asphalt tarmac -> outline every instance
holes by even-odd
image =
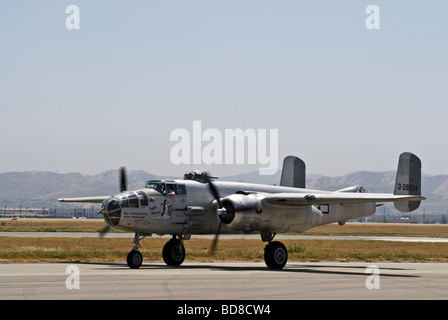
[[[4,263],[0,263],[0,299],[40,300],[121,299],[194,300],[264,300],[335,299],[339,300],[352,299],[370,300],[375,299],[448,299],[448,263],[380,263],[358,262],[354,263],[332,262],[289,262],[283,270],[277,271],[268,270],[263,262],[232,262],[226,261],[192,262],[187,261],[180,267],[168,267],[163,263],[147,262],[139,269],[129,269],[125,263]]]

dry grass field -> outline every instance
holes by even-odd
[[[97,219],[93,220],[76,220],[68,219],[64,220],[60,219],[59,220],[47,219],[19,219],[16,221],[3,220],[0,224],[0,232],[99,232],[105,225],[105,221]]]
[[[418,237],[439,237],[448,238],[448,225],[433,225],[411,224],[378,224],[348,223],[341,227],[337,223],[316,227],[303,233],[305,235],[335,235],[356,236],[360,235],[367,236],[395,236]],[[99,219],[91,220],[58,220],[44,219],[40,220],[36,219],[20,219],[16,221],[0,220],[0,232],[98,232],[105,226],[105,222]]]
[[[105,222],[94,220],[20,220],[1,223],[0,230],[4,236],[0,237],[0,262],[78,262],[125,261],[127,254],[133,246],[132,238],[56,238],[8,237],[6,232],[17,231],[24,232],[29,231],[52,232],[97,232],[103,228]],[[422,261],[448,261],[448,243],[374,241],[361,240],[357,241],[349,240],[281,240],[288,247],[289,261]],[[448,226],[442,225],[399,225],[377,224],[357,224],[353,223],[342,227],[335,224],[315,228],[304,233],[308,235],[343,235],[429,237],[448,237]],[[186,260],[240,260],[263,261],[263,249],[265,245],[261,240],[220,240],[215,256],[208,253],[212,240],[193,238],[184,242],[187,253]],[[141,241],[141,251],[146,261],[162,261],[161,251],[167,239],[155,236]]]

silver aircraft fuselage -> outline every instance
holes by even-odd
[[[210,192],[208,184],[192,180],[160,180],[147,185],[153,186],[132,191],[128,191],[104,200],[102,207],[102,213],[106,222],[114,229],[152,234],[212,234],[216,232],[220,223],[216,213],[217,205],[216,201]],[[302,232],[316,226],[336,222],[344,222],[350,219],[374,214],[376,206],[376,202],[341,204],[295,206],[281,206],[257,204],[256,194],[268,193],[272,194],[279,193],[318,194],[325,191],[246,183],[215,181],[214,185],[219,189],[220,196],[224,199],[228,197],[233,200],[236,207],[243,198],[243,206],[247,203],[254,203],[250,207],[238,211],[231,222],[222,226],[221,233],[282,232]],[[163,186],[163,190],[157,190],[153,185]],[[170,192],[168,188],[175,189]]]

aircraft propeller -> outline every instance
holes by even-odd
[[[127,184],[126,169],[125,167],[121,167],[120,170],[120,192],[128,191],[127,190]]]
[[[204,177],[207,182],[209,186],[210,191],[216,200],[218,204],[218,209],[216,210],[218,217],[225,217],[226,215],[226,209],[221,202],[219,193],[215,185],[212,183],[211,178],[208,174],[205,174],[205,177]],[[219,219],[219,223],[217,231],[214,239],[211,246],[210,251],[211,254],[214,254],[216,249],[218,240],[220,233],[222,225],[222,219]]]
[[[108,233],[110,229],[109,225],[106,224],[104,228],[103,226],[103,228],[99,233],[100,238],[104,238],[104,236]]]

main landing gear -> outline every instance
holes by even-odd
[[[163,248],[162,253],[163,259],[165,263],[169,266],[178,266],[182,264],[185,258],[185,249],[183,244],[183,240],[181,239],[176,238],[176,236],[172,236],[174,237],[166,243]]]
[[[183,244],[183,240],[181,236],[173,235],[173,238],[168,241],[164,246],[162,252],[163,259],[165,263],[169,266],[177,266],[181,265],[185,258],[185,248]],[[133,240],[135,244],[133,248],[128,254],[127,258],[127,262],[128,266],[132,269],[138,269],[142,265],[143,259],[142,255],[138,250],[140,240],[141,240],[147,236],[144,234],[136,233]]]
[[[264,249],[264,259],[266,264],[269,269],[277,270],[281,269],[286,265],[288,258],[288,253],[286,247],[280,242],[276,241],[272,241],[276,234],[274,233],[268,232],[266,233],[261,233],[262,242],[268,242]],[[178,266],[182,264],[185,258],[185,249],[183,242],[184,236],[180,235],[175,235],[163,246],[162,254],[164,262],[169,266]],[[136,233],[134,237],[134,246],[127,256],[127,264],[132,269],[137,269],[142,265],[143,259],[142,254],[137,250],[139,246],[139,241],[146,237],[146,234]]]
[[[286,247],[280,242],[276,241],[272,241],[276,234],[269,232],[267,233],[261,233],[261,237],[264,242],[268,242],[264,249],[264,259],[266,264],[268,268],[276,270],[281,269],[286,265],[288,258],[288,253]]]

